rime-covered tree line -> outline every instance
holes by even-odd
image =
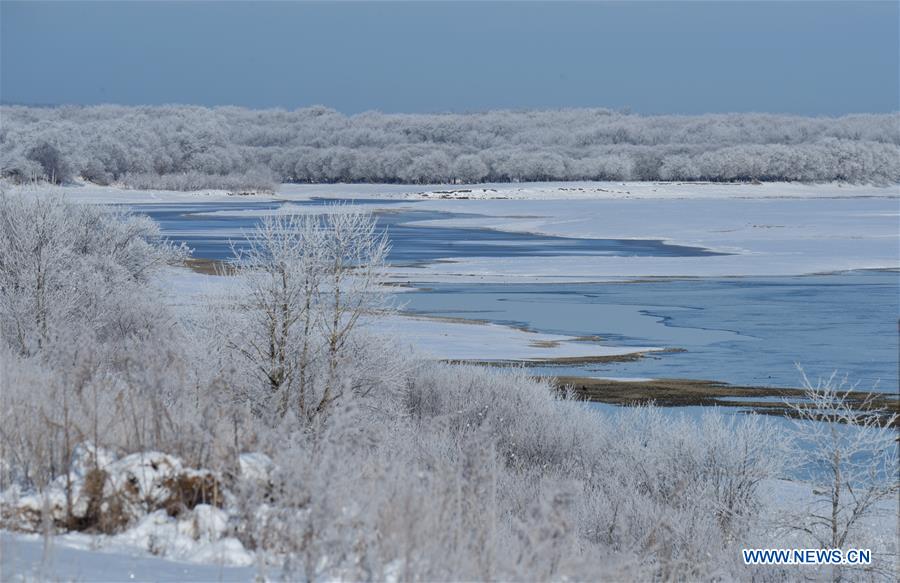
[[[0,130],[0,172],[15,181],[44,180],[60,183],[79,177],[100,184],[118,183],[137,188],[193,189],[202,188],[244,189],[267,188],[278,182],[461,183],[562,180],[844,181],[870,183],[900,182],[900,114],[850,115],[833,119],[764,114],[723,114],[692,116],[646,116],[596,109],[533,111],[496,111],[462,114],[389,114],[369,112],[348,116],[320,106],[291,111],[181,106],[138,107],[106,106],[42,108],[3,106]]]

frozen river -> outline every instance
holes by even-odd
[[[900,288],[897,271],[853,271],[812,276],[644,279],[631,283],[509,283],[497,284],[420,282],[422,290],[399,295],[405,310],[413,313],[482,320],[568,336],[598,336],[602,341],[621,346],[661,346],[684,351],[654,355],[632,362],[543,367],[538,372],[561,375],[708,379],[746,385],[797,386],[800,379],[794,363],[802,364],[812,378],[838,371],[860,387],[896,393],[898,386],[898,315],[900,311]],[[479,217],[475,214],[416,209],[416,203],[370,200],[360,201],[374,206],[380,225],[388,230],[393,246],[389,260],[395,265],[425,265],[450,258],[496,258],[604,256],[705,258],[719,255],[702,248],[668,244],[654,239],[594,239],[502,232],[493,229],[415,224],[411,222]],[[218,202],[139,205],[131,207],[158,220],[165,235],[193,247],[195,257],[225,259],[231,255],[229,241],[239,241],[264,213],[282,206],[277,202]],[[290,203],[308,207],[324,203],[316,201]]]
[[[695,257],[720,255],[701,248],[666,244],[658,240],[632,239],[590,239],[503,232],[484,228],[418,226],[409,223],[431,220],[476,217],[480,215],[403,208],[393,211],[389,208],[397,202],[377,200],[361,200],[353,204],[378,207],[376,214],[380,228],[387,230],[392,246],[389,261],[395,265],[415,265],[453,257],[543,257],[593,255],[602,256]],[[194,257],[216,259],[232,258],[231,241],[239,248],[241,238],[252,230],[259,220],[258,213],[275,210],[281,207],[280,203],[260,202],[256,203],[193,203],[134,205],[133,210],[147,214],[159,223],[164,234],[173,240],[186,243],[194,249]],[[291,206],[312,207],[334,203],[326,199],[306,202],[293,202]]]
[[[837,371],[862,388],[893,392],[898,388],[898,277],[896,272],[868,271],[800,277],[665,280],[631,283],[559,284],[432,284],[428,290],[406,295],[406,309],[428,314],[489,320],[542,331],[578,336],[597,336],[621,346],[665,346],[686,351],[653,355],[632,362],[604,363],[538,368],[541,373],[556,375],[708,379],[743,385],[798,387],[800,377],[794,363],[803,365],[811,379]]]

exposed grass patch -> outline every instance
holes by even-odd
[[[233,275],[234,269],[230,263],[222,260],[203,258],[189,258],[184,261],[185,266],[197,273],[208,275]]]
[[[560,341],[550,340],[538,340],[530,342],[530,346],[538,348],[555,348],[560,345]]]
[[[766,400],[774,397],[786,400],[805,401],[805,390],[798,388],[787,388],[731,385],[713,381],[685,379],[658,379],[647,381],[624,381],[568,376],[556,377],[556,386],[561,390],[569,388],[582,400],[618,405],[644,404],[652,402],[659,406],[710,406],[733,407],[752,410],[763,414],[795,417],[797,413],[782,400]],[[889,414],[900,412],[900,401],[889,394],[880,395],[859,391],[849,391],[846,396],[847,402],[859,411],[882,410]],[[728,400],[732,397],[741,397],[742,401]],[[754,397],[760,400],[745,400]]]
[[[447,363],[485,366],[506,367],[520,366],[529,367],[560,365],[592,364],[618,362],[632,362],[643,358],[650,351],[640,351],[614,355],[597,355],[527,359],[470,360],[446,360]],[[662,350],[653,350],[652,354],[658,354],[684,352],[686,350],[679,348],[671,348]],[[538,346],[537,342],[543,341],[534,341],[531,346]]]

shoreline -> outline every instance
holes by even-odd
[[[684,348],[661,348],[652,350],[640,349],[633,352],[618,354],[559,357],[526,359],[498,359],[494,360],[452,359],[442,359],[446,363],[478,366],[505,367],[512,367],[519,366],[527,368],[534,367],[560,365],[592,364],[618,362],[633,362],[645,357],[649,352],[655,355],[664,354],[686,352]],[[583,341],[579,337],[572,341]],[[591,380],[587,377],[570,377],[574,378],[582,378]],[[616,347],[625,349],[629,347]]]
[[[547,377],[541,378],[553,380],[558,391],[571,390],[580,400],[622,406],[653,403],[662,407],[703,406],[733,407],[761,414],[794,417],[795,413],[786,401],[804,401],[806,390],[799,388],[769,387],[732,385],[716,381],[689,379],[659,379],[632,381],[571,376]],[[894,413],[900,413],[900,400],[892,393],[873,393],[851,390],[846,392],[846,401],[858,411],[883,410],[889,416]]]

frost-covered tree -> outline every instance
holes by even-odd
[[[58,148],[52,144],[47,142],[43,142],[31,147],[27,152],[26,158],[40,165],[44,175],[49,182],[56,183],[61,183],[69,181],[72,177],[73,171],[68,161]]]
[[[324,217],[313,215],[278,215],[265,218],[249,236],[247,249],[238,251],[237,272],[246,288],[239,297],[238,304],[246,323],[230,346],[250,365],[251,374],[258,377],[263,387],[255,399],[259,413],[281,419],[291,410],[302,421],[311,422],[326,415],[335,403],[351,392],[364,393],[372,388],[350,372],[350,360],[362,365],[366,355],[354,341],[362,320],[384,306],[384,296],[378,286],[388,248],[387,237],[378,231],[371,215],[343,206],[333,206]]]
[[[69,203],[54,197],[0,194],[0,335],[17,351],[26,355],[40,351],[60,336],[70,336],[74,330],[85,329],[100,337],[117,337],[140,326],[133,310],[121,310],[129,301],[129,295],[142,296],[141,289],[161,266],[180,260],[185,252],[162,241],[156,224],[145,217],[132,216],[125,212]],[[136,309],[141,302],[131,302]]]
[[[451,172],[452,177],[455,181],[463,183],[477,183],[483,181],[488,175],[490,171],[488,167],[480,157],[476,155],[462,155],[454,160]]]
[[[368,389],[364,387],[356,387],[339,378],[339,366],[349,357],[348,350],[352,350],[351,338],[361,320],[369,313],[386,308],[384,292],[379,288],[385,267],[385,263],[390,246],[386,233],[380,232],[374,219],[369,213],[354,211],[345,212],[339,205],[326,218],[323,251],[325,270],[325,301],[320,304],[325,314],[320,321],[327,344],[326,350],[328,371],[323,392],[316,407],[316,413],[323,413],[346,392]]]
[[[806,401],[789,404],[795,418],[795,432],[790,459],[797,461],[796,472],[812,486],[814,501],[799,513],[792,514],[784,521],[787,527],[809,536],[815,544],[827,549],[870,548],[874,546],[877,554],[881,542],[873,539],[873,528],[870,521],[882,511],[878,506],[886,501],[896,501],[900,488],[900,468],[896,428],[900,416],[873,405],[875,395],[862,402],[852,402],[846,381],[839,382],[834,376],[814,384],[803,374]],[[871,567],[896,575],[891,567],[898,559],[895,539],[888,555],[879,557]],[[836,582],[845,574],[840,566],[834,566],[832,576]]]
[[[185,252],[160,239],[156,224],[148,219],[101,207],[76,205],[59,198],[30,192],[13,195],[0,194],[0,395],[2,399],[0,483],[12,476],[24,484],[43,488],[67,466],[76,445],[83,441],[112,441],[138,448],[165,442],[164,396],[179,377],[179,367],[171,349],[173,319],[152,284],[161,267],[181,260]],[[65,474],[65,525],[72,525],[75,492],[69,474]]]

